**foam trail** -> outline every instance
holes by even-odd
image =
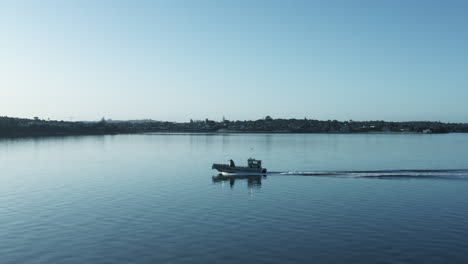
[[[375,178],[425,178],[430,177],[445,178],[449,178],[468,179],[468,169],[448,169],[426,170],[407,170],[360,170],[352,171],[354,170],[342,171],[298,171],[276,172],[269,172],[268,175],[279,175],[302,176],[324,176],[347,177],[362,178],[360,177]]]

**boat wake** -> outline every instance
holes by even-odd
[[[458,169],[456,170],[373,170],[357,171],[315,171],[303,172],[299,171],[277,172],[269,172],[268,175],[279,175],[302,176],[318,176],[331,177],[329,176],[338,177],[361,178],[437,178],[468,179],[468,169]]]

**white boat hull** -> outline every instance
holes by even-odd
[[[225,174],[241,174],[239,173],[246,174],[252,174],[252,175],[265,173],[267,172],[266,168],[256,168],[244,167],[236,166],[232,167],[226,164],[213,164],[212,169],[217,169],[220,173]]]

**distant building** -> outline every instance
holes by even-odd
[[[426,129],[422,130],[422,133],[425,134],[431,134],[432,132],[432,130],[430,129]]]

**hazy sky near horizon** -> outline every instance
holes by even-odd
[[[223,115],[232,120],[259,119],[269,114],[273,117],[353,120],[437,120],[453,122],[468,122],[468,1],[424,1],[420,0],[292,1],[258,0],[222,1],[208,0],[180,1],[176,0],[152,1],[85,0],[79,1],[14,0],[0,2],[0,116],[34,117],[69,120],[96,120],[102,117],[117,119],[133,119],[150,118],[158,120],[221,119]]]

